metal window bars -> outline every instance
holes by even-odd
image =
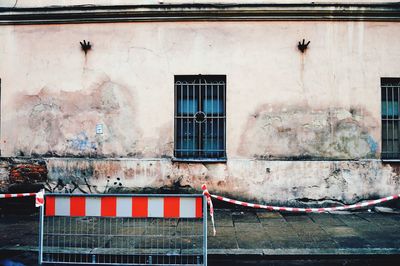
[[[179,159],[198,160],[226,160],[226,76],[219,75],[193,76],[182,75],[180,76],[175,76],[175,133],[174,156]]]
[[[120,265],[207,265],[207,222],[206,215],[207,207],[205,198],[201,195],[87,195],[47,194],[45,200],[45,208],[41,207],[40,224],[39,255],[39,264],[73,264]]]
[[[382,126],[382,148],[381,159],[400,159],[400,141],[399,136],[400,120],[399,113],[400,79],[396,78],[381,78],[381,98],[382,100],[381,104]]]

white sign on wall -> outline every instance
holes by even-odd
[[[103,134],[103,124],[97,124],[96,127],[96,134]]]

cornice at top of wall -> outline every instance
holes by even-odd
[[[69,1],[53,0],[38,0],[36,5],[27,5],[32,1],[24,0],[13,0],[15,4],[11,6],[7,0],[8,6],[2,3],[0,7],[0,25],[74,23],[82,23],[152,21],[255,21],[282,20],[307,21],[311,20],[330,21],[400,21],[400,2],[375,0],[373,3],[369,1],[354,1],[350,0],[333,3],[326,0],[314,1],[284,0],[271,2],[263,0],[221,1],[193,1],[171,0],[164,2],[160,0],[136,0],[134,5],[126,5],[127,1],[123,0],[117,2],[108,0],[86,1],[80,0],[74,1],[74,5],[62,5],[62,2],[69,3]],[[50,5],[50,3],[57,3],[60,5]],[[88,3],[96,2],[96,5]],[[113,5],[107,5],[110,1]],[[76,3],[86,3],[81,5]]]

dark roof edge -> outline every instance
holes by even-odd
[[[90,5],[70,6],[56,6],[32,8],[0,8],[0,25],[35,24],[76,23],[117,22],[152,21],[156,22],[160,21],[219,21],[286,20],[293,20],[297,21],[306,20],[322,20],[335,21],[339,20],[362,21],[400,21],[400,2],[396,3],[368,4],[225,4],[195,4],[161,5],[97,6]]]

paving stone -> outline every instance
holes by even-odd
[[[259,219],[280,219],[284,220],[283,216],[278,212],[269,212],[265,211],[267,212],[257,212],[256,214]]]
[[[207,240],[208,249],[237,249],[238,247],[237,240],[236,242],[236,238],[234,235],[229,237],[223,236],[225,237],[213,236],[209,236]]]
[[[259,219],[263,227],[280,227],[286,224],[287,224],[286,220],[282,219]]]
[[[232,214],[232,218],[234,222],[234,223],[239,222],[254,223],[258,223],[260,222],[256,214],[257,213],[251,212],[233,212]]]
[[[359,237],[340,237],[338,238],[333,238],[333,239],[340,247],[351,248],[367,248],[371,247],[370,243],[366,241],[366,240]]]
[[[285,249],[283,248],[290,249],[299,249],[307,247],[303,244],[305,243],[299,240],[271,240],[270,242],[273,248],[278,248]]]
[[[336,218],[330,214],[326,213],[316,214],[318,213],[310,213],[312,214],[308,214],[308,215],[314,222],[320,226],[324,227],[337,226],[344,226],[345,224],[340,220]]]
[[[262,224],[260,223],[249,223],[235,222],[235,228],[237,232],[246,231],[258,231],[263,230]]]
[[[298,238],[298,235],[294,229],[290,226],[283,226],[281,227],[263,227],[264,232],[265,232],[270,236],[276,238],[282,238],[282,239],[294,237]]]
[[[235,237],[236,232],[234,227],[217,227],[216,230],[216,236],[221,237]],[[213,236],[213,232],[212,227],[208,227],[207,233],[209,237]]]
[[[223,227],[228,226],[233,227],[232,213],[231,211],[221,210],[217,210],[214,212],[215,226],[218,227]],[[211,224],[211,220],[209,214],[208,216],[208,224],[212,225]]]
[[[307,223],[312,224],[314,223],[310,218],[309,216],[305,214],[293,215],[283,214],[285,215],[283,215],[286,221],[290,223],[299,223],[299,222],[303,223]]]
[[[367,220],[353,214],[349,214],[351,215],[346,215],[338,216],[337,218],[345,224],[349,226],[356,226],[354,227],[363,226],[368,226],[372,224]]]
[[[239,248],[247,249],[251,249],[258,248],[256,249],[268,248],[272,248],[272,245],[270,240],[267,234],[261,231],[262,232],[253,231],[255,232],[236,232],[236,235]]]
[[[335,237],[349,237],[358,236],[358,234],[353,228],[345,226],[334,226],[330,227],[324,227],[325,232],[326,232],[330,235],[334,236]]]

